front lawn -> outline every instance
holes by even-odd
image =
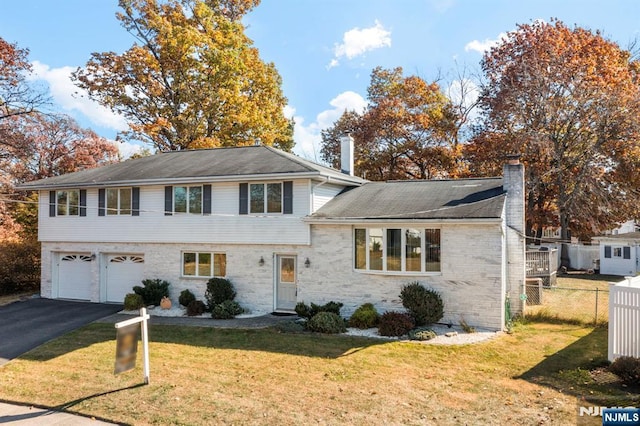
[[[603,396],[638,406],[640,401],[638,393],[590,374],[606,361],[606,329],[562,324],[516,324],[514,334],[501,336],[484,343],[460,346],[442,346],[341,336],[279,333],[275,330],[228,330],[194,327],[150,326],[151,384],[143,387],[140,360],[134,371],[114,377],[115,331],[112,324],[93,324],[42,346],[0,368],[0,400],[52,407],[117,422],[135,424],[427,424],[575,424],[578,397],[586,396],[600,404]]]

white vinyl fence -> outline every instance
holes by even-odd
[[[627,356],[640,357],[640,277],[628,278],[624,281],[610,285],[609,298],[608,354],[608,359],[611,361],[621,356]]]

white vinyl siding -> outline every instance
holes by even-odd
[[[343,190],[344,190],[344,186],[340,186],[331,184],[323,183],[319,183],[312,186],[312,213],[316,212],[328,202],[336,196]]]
[[[165,217],[164,210],[165,186],[140,186],[140,205],[144,207],[139,216],[113,215],[108,222],[100,219],[97,214],[98,200],[98,189],[87,189],[87,217],[80,220],[75,217],[49,218],[48,192],[40,192],[39,227],[39,239],[44,242],[83,241],[124,242],[209,243],[251,244],[310,244],[310,227],[301,219],[309,214],[309,180],[294,180],[293,185],[293,215],[238,215],[239,186],[237,182],[212,183],[212,210],[210,215],[180,214]]]

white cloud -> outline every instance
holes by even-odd
[[[484,41],[474,40],[470,42],[465,45],[465,51],[475,51],[484,54],[484,52],[498,45],[502,42],[507,39],[507,33],[501,32],[496,39],[485,39]]]
[[[324,129],[330,128],[340,117],[345,111],[350,110],[361,112],[367,107],[367,101],[360,95],[351,91],[346,91],[333,98],[329,103],[332,108],[323,111],[317,114],[315,121],[307,125],[305,122],[304,117],[295,115],[295,108],[288,107],[295,120],[294,135],[295,147],[293,151],[298,155],[313,161],[320,162],[321,132]]]
[[[71,73],[76,69],[68,66],[57,68],[51,68],[47,65],[37,61],[32,62],[33,72],[31,79],[36,80],[43,80],[47,82],[49,86],[49,90],[54,101],[63,108],[66,112],[78,112],[84,115],[95,125],[119,131],[127,129],[126,121],[123,117],[114,113],[110,110],[89,99],[87,92],[75,85],[71,79]]]
[[[130,158],[134,154],[140,153],[145,148],[138,144],[132,143],[125,141],[112,141],[118,148],[121,156],[123,160]]]
[[[350,59],[363,55],[367,52],[377,49],[391,46],[391,32],[385,29],[381,23],[376,20],[374,26],[367,28],[361,29],[357,27],[345,32],[343,36],[343,42],[334,46],[334,54],[335,56],[327,67],[329,69],[339,65],[339,59],[343,57]]]
[[[456,105],[462,104],[462,108],[470,112],[467,118],[470,123],[475,121],[479,116],[479,112],[477,108],[472,108],[477,101],[480,95],[480,88],[472,80],[465,78],[453,80],[446,90],[447,95],[452,102]]]

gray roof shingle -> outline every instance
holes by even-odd
[[[343,183],[357,185],[367,182],[363,179],[347,175],[331,168],[319,165],[296,156],[267,146],[248,146],[240,147],[167,152],[68,174],[25,183],[17,188],[22,189],[41,189],[115,185],[136,183],[137,184],[168,182],[175,180],[201,180],[209,178],[213,180],[229,177],[244,177],[264,175],[280,175],[284,178],[292,178],[297,175],[330,177]]]
[[[506,195],[502,185],[502,178],[485,178],[480,179],[417,181],[369,182],[360,187],[345,191],[333,199],[312,215],[311,219],[327,220],[336,219],[348,220],[353,219],[365,220],[386,219],[478,219],[501,218]]]

